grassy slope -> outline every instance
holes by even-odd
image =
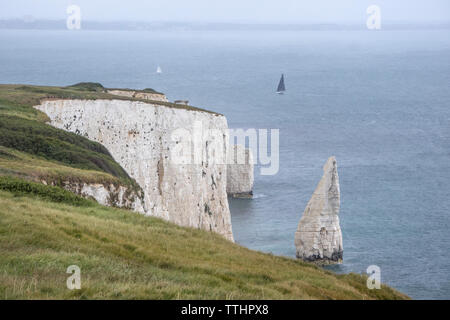
[[[337,275],[323,270],[313,265],[290,259],[252,251],[227,241],[215,234],[199,230],[179,227],[155,218],[151,218],[123,210],[104,207],[94,204],[87,206],[77,206],[43,201],[36,198],[15,196],[8,192],[0,191],[0,299],[82,298],[155,299],[372,299],[395,299],[407,297],[385,286],[380,290],[368,290],[365,285],[366,278],[359,275]],[[69,291],[66,287],[67,267],[74,264],[81,268],[82,290]]]
[[[98,183],[120,185],[127,184],[126,178],[125,180],[102,171],[74,168],[59,162],[50,160],[30,154],[18,151],[12,148],[7,148],[0,145],[0,176],[13,176],[25,178],[29,180],[40,182],[43,180],[47,182],[52,182],[56,185],[62,185],[62,182],[68,181],[73,182]],[[134,182],[129,182],[129,184],[134,184]]]
[[[96,183],[108,183],[130,186],[137,191],[140,187],[135,183],[102,145],[72,133],[57,129],[45,123],[48,119],[45,114],[32,108],[41,98],[51,94],[53,89],[63,91],[69,96],[73,90],[80,97],[88,97],[96,92],[73,89],[63,89],[57,88],[33,87],[29,90],[25,90],[23,85],[0,85],[0,175],[17,176],[24,177],[36,181],[46,180],[59,184],[63,181],[82,181]]]
[[[102,207],[74,196],[61,189],[26,183],[1,176],[12,176],[38,181],[43,178],[57,182],[70,180],[135,184],[101,145],[79,136],[46,125],[47,116],[31,107],[43,98],[58,97],[86,99],[107,98],[123,99],[103,93],[100,85],[84,84],[77,87],[63,88],[14,85],[0,85],[0,298],[249,298],[327,298],[336,299],[405,298],[386,286],[381,290],[367,290],[364,278],[358,275],[335,275],[311,265],[290,259],[255,252],[231,243],[214,234],[185,228],[123,210]],[[70,291],[66,289],[66,268],[74,263],[82,268],[82,291]],[[22,196],[26,194],[39,195],[41,200]]]

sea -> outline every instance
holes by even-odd
[[[136,31],[0,30],[0,83],[16,83],[63,86],[87,81],[100,82],[106,87],[151,88],[165,93],[170,100],[189,100],[190,104],[225,114],[230,128],[279,129],[279,171],[273,175],[262,175],[259,163],[255,169],[254,199],[230,199],[234,238],[238,244],[259,251],[295,258],[294,234],[304,209],[323,173],[322,168],[329,156],[336,156],[340,181],[341,198],[340,219],[343,236],[344,262],[327,268],[339,273],[366,273],[368,267],[374,265],[380,268],[381,281],[417,299],[450,299],[450,29],[410,29],[399,30],[292,30]],[[286,92],[282,96],[275,93],[281,74],[285,76]],[[163,73],[156,74],[157,65],[161,67]]]

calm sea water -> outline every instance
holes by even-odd
[[[65,31],[0,31],[0,83],[16,83],[66,85],[82,81],[97,81],[109,87],[152,88],[165,92],[170,99],[189,99],[192,104],[220,112],[226,115],[231,128],[280,128],[280,170],[276,176],[262,176],[256,171],[255,200],[233,200],[230,204],[235,238],[238,243],[253,249],[291,257],[295,255],[294,234],[303,211],[322,174],[322,167],[329,156],[335,155],[338,161],[342,199],[340,216],[344,242],[344,264],[331,268],[338,272],[364,272],[369,265],[380,265],[382,280],[415,298],[450,299],[450,186],[450,30],[419,31],[313,31],[291,32],[185,32],[181,33]],[[281,97],[274,92],[281,73],[285,73],[287,93]],[[164,73],[159,76],[154,73],[159,64]]]

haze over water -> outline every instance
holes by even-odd
[[[327,31],[179,32],[33,31],[16,31],[0,30],[0,83],[67,85],[83,81],[101,82],[105,87],[153,88],[166,94],[170,100],[189,99],[190,104],[224,113],[231,128],[280,128],[280,170],[276,176],[260,176],[256,167],[255,196],[254,200],[230,200],[234,235],[236,242],[252,249],[293,257],[295,253],[294,234],[303,211],[322,175],[322,166],[330,155],[337,157],[341,188],[341,208],[340,215],[344,246],[344,264],[332,267],[337,272],[364,272],[369,265],[380,265],[382,281],[416,298],[450,298],[450,190],[450,43],[449,30],[357,31]],[[281,73],[285,74],[287,93],[283,95],[274,94]],[[161,76],[155,73],[158,64],[163,69]]]

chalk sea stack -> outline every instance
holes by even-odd
[[[227,194],[234,198],[253,198],[254,171],[253,156],[251,150],[241,145],[232,145],[228,154],[229,160],[227,168]]]
[[[297,258],[307,261],[319,264],[330,264],[341,263],[343,258],[343,252],[342,235],[338,217],[340,205],[340,196],[339,179],[337,169],[337,165],[335,157],[330,157],[327,161],[323,168],[324,174],[306,207],[302,217],[299,222],[295,236],[296,254]]]

